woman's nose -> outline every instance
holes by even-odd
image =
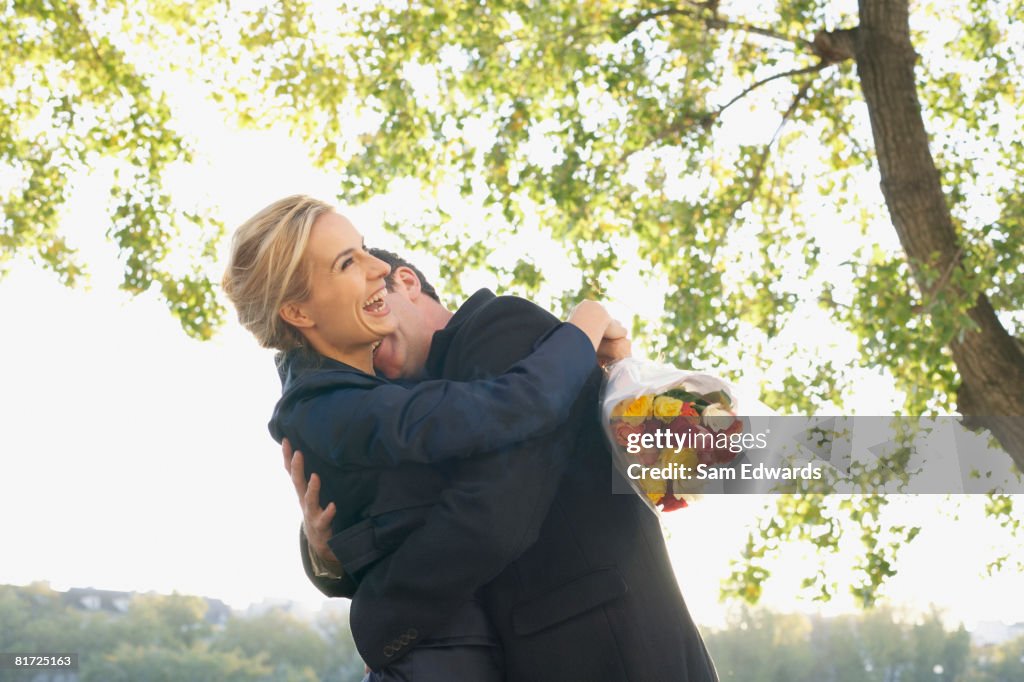
[[[374,256],[371,256],[373,262],[372,263],[373,267],[367,269],[372,276],[371,279],[387,277],[390,273],[391,267],[388,263]]]

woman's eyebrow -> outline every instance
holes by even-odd
[[[340,252],[332,262],[331,269],[333,270],[339,260],[355,252],[356,250],[353,246]]]
[[[351,247],[346,249],[339,253],[333,261],[331,265],[331,269],[334,269],[338,261],[344,257],[353,253],[358,249]],[[364,237],[361,242],[361,249],[366,251],[366,243]]]

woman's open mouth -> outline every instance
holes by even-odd
[[[363,306],[363,311],[371,315],[382,316],[386,315],[390,312],[385,300],[386,288],[382,288],[367,299]]]

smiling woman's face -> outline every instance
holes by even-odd
[[[287,304],[281,314],[304,333],[318,352],[369,371],[370,351],[374,344],[394,330],[396,323],[385,301],[385,278],[390,266],[365,251],[362,235],[344,216],[329,211],[317,218],[312,227],[305,254],[309,262],[311,274],[311,294],[306,301]]]

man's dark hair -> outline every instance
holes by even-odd
[[[375,257],[388,263],[391,267],[391,271],[385,280],[389,290],[393,290],[393,281],[395,270],[399,267],[406,267],[412,270],[419,280],[421,287],[421,291],[436,301],[440,303],[439,297],[434,287],[429,283],[424,275],[417,267],[393,252],[378,248],[371,248],[367,250]]]

